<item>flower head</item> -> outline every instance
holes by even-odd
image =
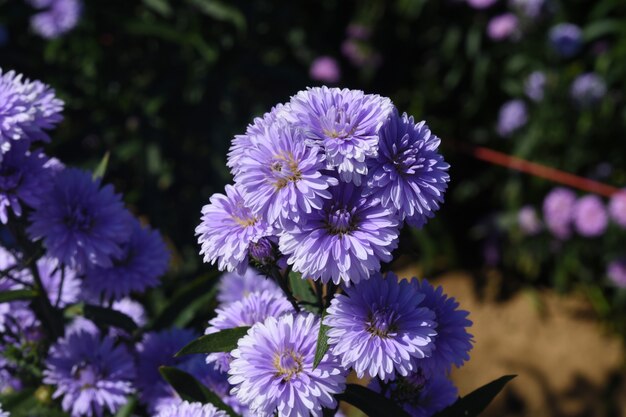
[[[57,38],[73,29],[77,24],[82,13],[83,4],[81,0],[52,0],[44,2],[38,2],[39,8],[49,7],[49,8],[34,15],[31,19],[31,26],[34,32],[44,38],[49,39]]]
[[[393,109],[393,105],[388,98],[365,93],[359,90],[355,90],[321,87],[315,87],[300,92],[292,98],[289,117],[311,142],[321,147],[325,156],[328,169],[336,167],[342,180],[360,185],[361,177],[367,173],[366,158],[376,157],[378,145],[378,131]]]
[[[485,9],[491,6],[497,2],[497,0],[467,0],[467,3],[472,7],[476,9]]]
[[[454,385],[449,379],[442,375],[436,375],[426,379],[419,371],[406,377],[402,377],[384,387],[375,379],[370,384],[370,388],[377,392],[382,392],[386,397],[391,399],[398,404],[412,417],[430,417],[454,403],[458,397],[458,391]]]
[[[612,195],[609,204],[609,212],[611,217],[613,221],[623,228],[626,228],[626,189],[623,189]]]
[[[63,102],[55,97],[55,91],[48,86],[38,81],[30,81],[12,71],[3,73],[0,68],[0,154],[5,153],[10,148],[13,141],[22,140],[49,140],[49,136],[44,131],[52,128],[62,120],[61,112],[63,108]]]
[[[541,71],[533,71],[526,79],[524,85],[524,90],[526,95],[533,101],[538,102],[542,101],[544,97],[545,86],[547,82],[547,78],[545,74]]]
[[[575,204],[573,208],[573,216],[574,224],[578,233],[583,236],[590,237],[595,237],[604,233],[608,224],[608,215],[605,205],[599,197],[595,195],[586,195],[588,196],[581,197]]]
[[[519,25],[519,21],[516,15],[512,13],[507,13],[493,17],[490,21],[487,28],[487,33],[492,40],[498,41],[513,37],[518,30]]]
[[[211,404],[191,403],[184,401],[178,404],[172,404],[162,409],[156,417],[228,417],[226,412],[220,410]]]
[[[338,62],[333,58],[329,56],[319,56],[311,64],[309,71],[309,75],[312,79],[323,82],[334,83],[339,82],[341,75],[341,73]]]
[[[55,343],[50,349],[44,373],[44,383],[57,386],[52,398],[62,397],[62,406],[63,410],[70,413],[72,417],[85,416],[101,416],[106,412],[114,414],[123,405],[127,402],[127,396],[133,392],[132,383],[135,371],[131,355],[127,351],[124,346],[116,345],[114,339],[84,332],[71,334]]]
[[[497,130],[498,134],[503,137],[508,137],[528,123],[528,114],[526,106],[523,100],[516,99],[504,103],[500,109]]]
[[[15,141],[0,163],[0,221],[5,224],[9,221],[9,209],[19,218],[22,214],[22,204],[32,208],[37,206],[55,171],[44,168],[48,158],[39,151],[28,152],[29,141]]]
[[[626,288],[626,260],[622,259],[612,261],[607,268],[607,275],[613,284],[620,288]]]
[[[421,226],[438,210],[449,181],[448,171],[449,166],[438,151],[440,140],[437,136],[433,135],[424,121],[417,123],[405,113],[401,117],[395,110],[380,131],[380,136],[378,157],[369,161],[367,185],[364,189],[365,195],[380,199],[382,205],[398,212],[401,218],[416,226]]]
[[[214,194],[210,199],[210,204],[204,206],[202,210],[202,223],[195,229],[201,249],[200,254],[204,254],[204,262],[213,264],[217,261],[219,270],[237,271],[242,275],[248,265],[248,253],[249,245],[263,237],[271,235],[272,229],[265,220],[254,214],[247,205],[239,189],[235,186],[226,185],[226,195],[220,194]]]
[[[41,202],[31,216],[32,224],[27,231],[35,241],[41,239],[50,256],[55,257],[61,262],[82,271],[91,265],[111,266],[114,258],[123,255],[122,246],[129,238],[131,217],[124,207],[120,195],[116,194],[110,184],[101,188],[100,179],[93,179],[89,172],[73,168],[69,168],[57,174],[49,190],[41,198]]]
[[[240,301],[233,302],[224,307],[216,309],[216,317],[209,321],[209,328],[208,326],[204,334],[212,334],[222,330],[245,326],[250,326],[263,321],[269,317],[279,317],[288,312],[293,312],[293,307],[283,295],[268,291],[252,293]],[[207,356],[207,364],[214,363],[216,368],[224,372],[228,372],[229,364],[231,358],[228,353],[212,353]]]
[[[373,272],[379,269],[381,261],[386,262],[392,260],[391,251],[396,248],[399,231],[399,221],[395,216],[393,211],[361,196],[361,189],[349,184],[342,183],[330,190],[334,197],[325,201],[321,210],[315,211],[306,217],[306,221],[294,226],[282,234],[279,241],[280,252],[289,257],[287,262],[292,265],[294,270],[302,273],[305,278],[320,279],[325,283],[331,280],[337,284],[343,281],[356,283],[363,279],[367,279]]]
[[[40,277],[44,287],[52,304],[61,308],[78,301],[81,294],[81,282],[76,271],[69,267],[61,265],[57,259],[45,256],[37,261],[37,266]]]
[[[328,342],[333,354],[341,359],[341,364],[346,368],[353,367],[359,379],[366,376],[379,378],[383,380],[393,380],[397,374],[404,376],[416,370],[413,359],[429,356],[437,333],[434,313],[420,304],[424,298],[408,281],[399,281],[394,274],[388,273],[386,279],[379,274],[346,289],[346,295],[340,294],[334,297],[323,323],[328,326]]]
[[[594,73],[586,73],[577,77],[572,84],[570,93],[572,98],[577,105],[582,108],[588,108],[599,102],[605,95],[607,91],[606,83],[604,81],[601,77]]]
[[[298,222],[302,216],[320,209],[324,199],[329,199],[331,195],[327,188],[339,184],[337,180],[320,172],[325,168],[324,156],[320,154],[317,147],[308,147],[302,135],[302,131],[286,123],[276,122],[266,128],[262,139],[248,150],[246,155],[240,162],[240,169],[235,176],[235,181],[244,194],[244,199],[254,214],[273,224],[279,220],[289,219]]]
[[[565,58],[570,58],[577,54],[583,46],[582,31],[577,25],[569,23],[561,23],[552,28],[549,33],[549,40],[552,47],[559,55]]]
[[[536,235],[541,231],[542,227],[541,221],[538,217],[537,212],[534,207],[527,205],[519,210],[517,217],[518,223],[520,228],[525,235]]]
[[[571,224],[573,213],[573,208],[576,201],[576,196],[573,191],[561,187],[557,187],[550,192],[545,198],[543,204],[543,212],[544,220],[549,231],[558,238],[563,240],[569,238],[571,234]]]
[[[158,232],[147,227],[143,227],[137,219],[132,219],[131,234],[128,241],[121,245],[121,254],[112,258],[112,264],[108,267],[104,267],[95,265],[87,269],[85,284],[87,291],[95,296],[103,295],[107,299],[120,299],[134,292],[143,292],[147,289],[155,286],[159,283],[159,279],[168,269],[170,255],[163,240]]]
[[[269,317],[265,322],[254,325],[243,338],[238,341],[237,349],[231,352],[234,358],[229,369],[229,382],[235,387],[230,391],[243,404],[249,406],[253,415],[260,417],[269,417],[275,415],[279,417],[306,416],[322,417],[322,408],[334,408],[337,402],[333,396],[345,390],[345,373],[340,367],[336,358],[327,352],[317,367],[313,366],[319,328],[319,320],[312,314],[304,313],[297,315],[288,314],[279,318]]]
[[[242,300],[252,293],[258,292],[269,291],[275,294],[282,294],[281,290],[275,282],[261,275],[251,267],[248,267],[244,274],[232,273],[226,273],[221,276],[218,286],[217,300],[223,305]]]
[[[425,278],[420,281],[413,280],[412,284],[416,286],[417,290],[425,296],[421,306],[428,308],[434,312],[437,325],[437,335],[434,342],[434,350],[429,358],[417,359],[417,364],[427,376],[438,374],[449,373],[453,364],[459,368],[464,362],[469,360],[469,352],[472,348],[472,335],[468,333],[467,328],[473,324],[467,317],[470,313],[459,309],[459,304],[455,299],[444,294],[441,286],[435,288]]]

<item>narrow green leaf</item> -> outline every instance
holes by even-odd
[[[346,391],[336,396],[338,400],[346,402],[358,408],[370,417],[409,417],[407,413],[399,406],[396,403],[380,394],[370,390],[362,386],[354,384],[347,384]]]
[[[482,413],[509,381],[516,377],[516,375],[508,375],[497,379],[479,388],[458,400],[452,405],[435,415],[434,417],[456,417],[460,416],[469,417],[475,417]]]
[[[319,364],[328,350],[329,346],[328,345],[328,339],[327,332],[329,327],[323,324],[323,320],[327,312],[322,313],[322,322],[319,329],[314,360],[313,367],[316,368]]]
[[[131,417],[133,412],[136,407],[137,403],[137,399],[135,396],[131,396],[130,398],[129,396],[127,403],[123,405],[115,415],[115,417]]]
[[[250,327],[238,327],[236,328],[223,330],[219,332],[202,336],[188,344],[184,347],[175,355],[176,357],[189,354],[202,353],[228,352],[234,350],[237,346],[238,340],[246,334]]]
[[[214,0],[188,0],[188,2],[194,5],[203,13],[217,20],[231,23],[241,32],[245,31],[246,27],[246,19],[242,12],[236,8],[226,3]]]
[[[184,400],[192,402],[210,403],[219,409],[224,410],[230,417],[240,417],[214,393],[197,380],[190,374],[176,368],[171,367],[161,366],[159,370],[164,379],[169,383],[180,396]]]
[[[3,303],[20,300],[27,300],[32,299],[36,297],[38,293],[34,290],[14,290],[12,291],[6,291],[0,292],[0,303]]]
[[[143,0],[144,4],[149,8],[165,17],[170,16],[172,12],[172,8],[167,0]]]
[[[108,166],[110,156],[110,152],[107,151],[96,168],[93,173],[93,178],[95,179],[104,177],[106,170]]]
[[[289,281],[290,287],[294,295],[299,301],[303,301],[309,303],[316,303],[317,299],[314,293],[308,280],[303,279],[300,273],[293,271],[289,272]]]
[[[109,308],[86,304],[83,308],[83,312],[84,316],[99,325],[104,325],[119,328],[131,333],[137,329],[136,323],[127,315]]]

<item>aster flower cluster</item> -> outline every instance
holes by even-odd
[[[219,284],[218,300],[222,301],[206,330],[206,338],[237,327],[251,327],[231,351],[207,354],[208,367],[228,375],[229,395],[223,401],[244,408],[249,415],[263,417],[320,416],[337,409],[337,396],[345,391],[348,372],[372,380],[372,389],[402,407],[410,416],[430,416],[456,401],[458,394],[448,377],[453,366],[460,367],[468,360],[473,338],[467,331],[472,323],[456,301],[425,280],[400,280],[393,273],[381,274],[381,263],[390,261],[404,223],[421,229],[440,207],[449,179],[447,165],[438,151],[439,141],[425,124],[397,111],[389,99],[355,90],[320,87],[299,92],[288,103],[279,105],[249,126],[245,134],[235,137],[227,162],[234,176],[234,185],[226,185],[226,193],[213,195],[202,211],[202,220],[196,231],[204,260],[227,272]],[[315,288],[316,302],[305,303],[302,294],[293,293],[297,280],[307,280]],[[401,397],[396,391],[401,386],[415,395]],[[318,353],[320,336],[326,339],[327,349]]]
[[[114,414],[137,392],[147,396],[135,369],[140,368],[144,375],[149,375],[143,360],[138,364],[135,355],[145,347],[145,341],[133,344],[132,326],[144,326],[147,319],[142,305],[131,298],[159,284],[159,279],[168,269],[169,253],[159,233],[144,225],[127,210],[120,194],[89,171],[68,167],[46,154],[40,145],[50,140],[48,133],[61,119],[62,102],[50,87],[17,74],[0,70],[0,211],[4,239],[0,248],[0,292],[35,294],[0,303],[0,392],[19,389],[26,383],[38,379],[52,387],[52,398],[58,401],[61,408],[73,417]],[[87,318],[87,311],[94,308],[125,319],[126,327],[114,322],[104,322],[97,317]],[[206,368],[201,357],[197,357],[192,368]],[[52,3],[37,2],[38,6],[56,8]],[[160,360],[152,365],[157,373]],[[181,339],[177,349],[186,343]],[[155,390],[153,378],[149,384]],[[158,402],[150,398],[150,405]]]

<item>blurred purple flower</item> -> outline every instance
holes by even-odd
[[[607,269],[607,274],[610,279],[617,287],[622,288],[626,288],[626,260],[621,259],[610,262]]]
[[[500,109],[499,114],[497,129],[498,134],[503,137],[509,137],[516,131],[523,127],[528,122],[528,114],[526,105],[523,100],[517,99],[504,103]]]
[[[346,31],[346,35],[350,38],[361,40],[368,40],[371,35],[371,28],[365,25],[358,23],[352,23],[347,26]]]
[[[536,102],[543,101],[547,79],[546,75],[541,71],[533,71],[526,79],[524,85],[524,90],[526,95],[532,100]]]
[[[46,39],[54,39],[72,30],[77,24],[80,18],[83,6],[82,0],[51,0],[43,2],[32,2],[39,8],[48,8],[36,14],[31,19],[31,26],[34,32]]]
[[[156,417],[228,417],[225,411],[221,411],[211,404],[191,403],[184,401],[178,404],[172,404],[162,409]]]
[[[341,77],[341,71],[338,62],[333,58],[329,56],[320,56],[314,60],[311,64],[309,72],[310,77],[315,80],[327,83],[337,83]]]
[[[623,228],[626,228],[626,189],[623,189],[612,195],[609,204],[609,212],[611,217],[613,221]]]
[[[520,12],[526,17],[530,19],[535,19],[539,18],[546,8],[546,0],[510,0],[509,3],[512,8]]]
[[[491,39],[498,41],[513,37],[517,31],[519,23],[517,16],[511,13],[506,13],[501,15],[493,17],[488,23],[487,32]]]
[[[569,23],[561,23],[552,28],[549,33],[549,40],[552,47],[560,56],[567,58],[573,57],[575,55],[580,51],[583,45],[582,32],[580,28],[577,25]]]
[[[568,239],[571,234],[571,224],[573,217],[573,209],[576,202],[576,196],[574,192],[566,188],[558,187],[550,192],[545,198],[543,204],[543,213],[544,221],[549,231],[556,237],[562,240]]]
[[[578,199],[573,208],[573,218],[576,229],[579,234],[586,237],[596,237],[601,235],[605,232],[608,222],[608,217],[607,210],[601,198],[595,195],[587,195]]]
[[[570,93],[572,98],[577,105],[582,108],[588,108],[599,102],[605,95],[607,91],[607,87],[603,79],[594,73],[586,73],[577,77],[572,84]]]
[[[517,216],[518,224],[520,228],[525,235],[535,235],[539,233],[542,229],[542,224],[534,207],[527,205],[520,209]]]
[[[495,4],[498,0],[467,0],[467,3],[472,7],[476,9],[485,9],[490,7]]]
[[[257,292],[269,291],[275,294],[282,294],[282,291],[275,282],[258,273],[255,269],[248,267],[243,275],[233,272],[224,273],[221,277],[218,286],[217,300],[223,305],[242,300],[252,293]]]

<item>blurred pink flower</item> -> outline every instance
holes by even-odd
[[[337,62],[334,58],[327,56],[320,56],[313,61],[310,67],[309,74],[312,79],[319,81],[331,83],[335,83],[339,81],[341,76],[341,72],[339,66]]]

